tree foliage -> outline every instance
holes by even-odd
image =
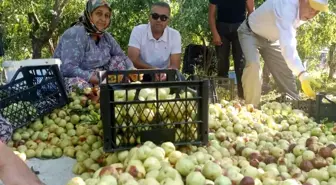
[[[6,59],[13,60],[18,60],[35,57],[51,57],[53,48],[56,47],[59,38],[72,22],[76,21],[80,14],[83,12],[85,1],[81,0],[37,0],[33,1],[19,0],[3,0],[0,4],[0,30],[5,36]],[[211,40],[211,36],[208,24],[208,0],[165,0],[171,5],[172,11],[172,16],[170,22],[170,26],[180,31],[184,47],[191,43],[209,45]],[[330,47],[335,41],[336,22],[335,13],[335,0],[329,0],[331,13],[322,13],[313,20],[301,26],[298,32],[298,50],[302,58],[316,57],[320,49],[324,47]],[[147,23],[148,21],[151,4],[159,0],[110,0],[113,11],[111,26],[108,31],[114,36],[124,50],[126,50],[130,34],[134,26]],[[255,0],[256,8],[264,1],[262,0]]]

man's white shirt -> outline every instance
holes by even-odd
[[[182,49],[181,48],[181,38],[180,33],[176,30],[167,26],[164,31],[163,35],[157,40],[153,37],[150,25],[150,23],[146,24],[142,24],[137,26],[133,28],[130,38],[129,42],[129,46],[131,46],[140,49],[140,59],[144,62],[152,66],[160,68],[166,68],[169,66],[170,58],[170,54],[180,54]]]
[[[260,36],[273,42],[278,41],[280,42],[281,52],[286,61],[288,66],[292,71],[296,75],[305,70],[302,63],[297,51],[296,29],[303,23],[299,18],[299,0],[268,0],[261,5],[258,9],[249,16],[249,24],[253,32]]]

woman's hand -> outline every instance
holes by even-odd
[[[27,165],[17,156],[14,153],[11,149],[4,144],[5,143],[0,142],[0,178],[4,184],[9,185],[43,185],[43,184]]]
[[[99,84],[99,80],[97,75],[98,74],[94,72],[91,76],[89,80],[90,83],[96,85],[98,85]]]

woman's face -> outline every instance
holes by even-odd
[[[91,16],[91,20],[94,25],[101,31],[105,30],[108,26],[110,22],[111,14],[111,12],[109,8],[105,6],[102,6],[97,8],[92,12]]]

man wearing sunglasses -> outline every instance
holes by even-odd
[[[128,57],[133,61],[134,65],[137,69],[165,69],[169,68],[174,69],[180,69],[181,45],[181,38],[180,33],[176,30],[168,26],[169,21],[170,17],[170,7],[167,3],[163,2],[157,2],[152,5],[148,24],[142,24],[135,27],[133,29],[130,37],[128,51]],[[164,75],[159,78],[165,78]]]

